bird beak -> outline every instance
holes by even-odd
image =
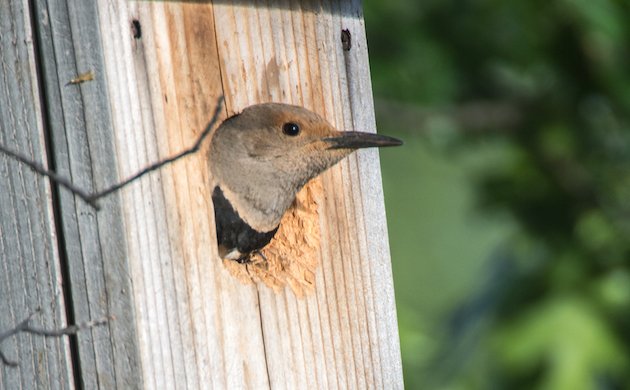
[[[401,140],[391,137],[372,133],[358,132],[340,132],[338,136],[324,138],[323,141],[329,144],[328,149],[354,149],[374,147],[398,146],[404,144]]]

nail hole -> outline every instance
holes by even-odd
[[[136,19],[133,19],[131,24],[131,28],[133,36],[136,39],[140,39],[142,36],[141,26],[140,22]]]
[[[350,31],[347,29],[343,29],[341,32],[341,38],[342,46],[344,51],[349,51],[351,48],[352,44]]]

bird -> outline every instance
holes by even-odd
[[[320,115],[300,106],[278,103],[263,103],[250,106],[223,121],[211,136],[208,157],[219,257],[243,263],[250,263],[252,254],[259,253],[271,241],[278,229],[283,216],[295,200],[297,192],[308,182],[356,150],[361,148],[395,146],[402,145],[402,141],[392,137],[372,133],[351,131],[339,131]]]

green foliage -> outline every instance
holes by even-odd
[[[513,320],[502,324],[493,336],[501,373],[509,373],[509,378],[503,378],[511,388],[527,388],[588,390],[598,387],[598,381],[603,381],[607,376],[616,377],[623,377],[628,363],[621,342],[590,304],[577,297],[555,297],[533,307],[530,311],[523,313]]]
[[[455,178],[463,188],[450,190],[440,186],[441,174],[415,178],[411,169],[403,173],[412,180],[443,191],[445,199],[454,197],[452,190],[464,194],[472,187],[479,215],[510,215],[516,225],[492,254],[500,260],[488,260],[488,273],[498,272],[499,264],[512,264],[494,281],[476,284],[465,278],[441,278],[461,285],[454,287],[433,282],[431,292],[441,288],[447,296],[460,298],[449,321],[442,321],[445,341],[442,353],[427,330],[423,314],[400,316],[407,385],[440,388],[607,389],[630,388],[630,258],[630,22],[630,3],[610,0],[505,1],[493,0],[427,1],[399,0],[364,3],[375,95],[378,103],[397,101],[400,107],[417,106],[419,128],[406,128],[407,138],[419,140],[425,146],[406,146],[422,157],[422,148],[442,153],[441,159],[463,166]],[[458,233],[454,225],[442,225],[437,218],[426,232],[416,233],[430,242],[466,242],[466,233]],[[437,293],[417,298],[428,302],[414,307],[410,292],[399,293],[398,298],[407,298],[401,309],[425,310],[431,306],[436,319],[441,311],[428,300],[437,299],[436,305],[448,306],[452,301]],[[480,267],[471,250],[462,249],[447,260],[463,266],[462,275]],[[446,143],[436,143],[433,125],[438,119],[452,128]],[[397,227],[390,217],[391,236],[400,231],[416,246],[412,226]],[[379,123],[403,117],[398,109],[380,110]],[[410,262],[396,282],[414,279]],[[421,209],[427,202],[417,198],[418,218],[432,214]],[[480,145],[490,145],[505,151],[500,157]],[[394,267],[404,251],[393,246]],[[487,162],[469,164],[474,153]],[[430,273],[417,277],[431,285]],[[388,156],[383,154],[384,172],[388,173]],[[488,244],[468,247],[483,248],[490,259]],[[413,199],[392,203],[394,209]],[[442,266],[445,271],[457,272],[456,267]],[[474,339],[474,348],[461,348]],[[420,333],[412,324],[426,327]],[[391,190],[386,196],[402,197]],[[471,117],[469,107],[479,108]],[[417,375],[442,377],[418,379]],[[503,218],[496,226],[507,226]],[[408,370],[422,366],[425,371]]]

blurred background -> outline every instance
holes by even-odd
[[[405,147],[381,150],[381,155],[406,387],[412,389],[630,389],[630,1],[596,0],[458,0],[364,0],[364,7],[379,131],[405,139]]]

